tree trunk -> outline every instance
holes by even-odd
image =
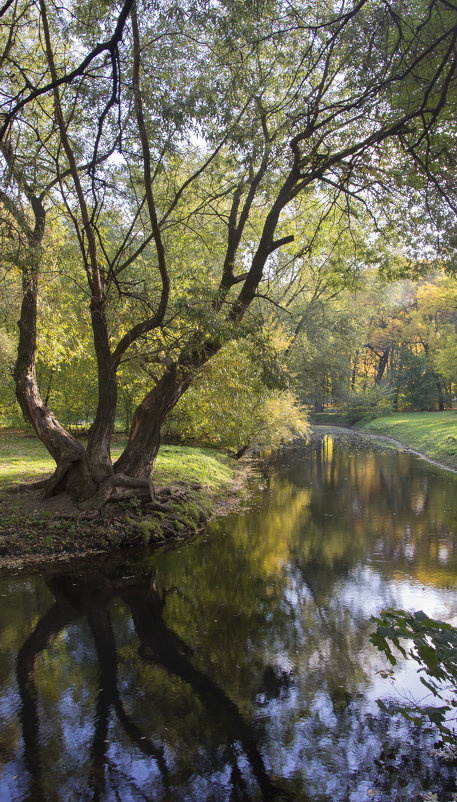
[[[46,495],[52,495],[67,489],[77,500],[86,499],[95,493],[100,482],[113,473],[110,455],[110,444],[115,418],[117,394],[116,378],[109,346],[105,314],[102,305],[92,302],[91,311],[98,368],[99,390],[99,402],[96,417],[90,433],[87,453],[81,442],[67,432],[41,398],[36,375],[38,287],[38,280],[41,258],[41,244],[45,228],[45,211],[40,200],[33,196],[29,198],[35,217],[35,228],[28,231],[28,251],[22,271],[22,302],[19,323],[19,335],[18,352],[14,373],[17,398],[25,418],[30,422],[38,436],[56,462],[56,470],[46,487]]]
[[[90,429],[87,450],[87,458],[90,471],[95,481],[99,483],[113,472],[110,449],[112,434],[114,429],[117,403],[117,381],[110,346],[104,304],[93,297],[90,310],[98,372],[98,403],[95,419]]]
[[[38,386],[36,374],[38,277],[41,253],[41,243],[45,226],[45,211],[40,201],[32,196],[31,203],[35,216],[35,230],[29,233],[29,244],[26,262],[22,268],[22,300],[20,318],[18,322],[19,330],[18,352],[14,373],[17,399],[25,418],[30,422],[39,437],[58,465],[50,484],[51,491],[55,491],[68,474],[72,473],[72,482],[78,477],[77,482],[87,483],[88,475],[84,447],[62,427],[52,412],[42,401]],[[93,485],[89,480],[87,492],[93,492]]]
[[[443,412],[445,408],[443,392],[442,388],[441,381],[439,374],[431,367],[431,372],[433,376],[437,392],[438,404],[438,410]],[[428,343],[423,341],[422,344],[427,360],[429,359],[429,347]]]
[[[201,367],[221,349],[223,343],[215,340],[206,342],[200,347],[183,351],[178,361],[169,366],[153,389],[147,394],[135,411],[126,448],[114,466],[115,472],[138,478],[148,478],[153,470],[161,442],[161,428],[168,415],[192,383],[196,370]]]
[[[437,390],[438,400],[438,407],[439,411],[444,411],[445,407],[444,398],[442,387],[439,375],[433,371],[433,374]]]
[[[192,381],[192,374],[188,368],[184,368],[178,364],[173,364],[166,371],[155,387],[149,392],[135,411],[126,448],[115,464],[114,469],[116,473],[120,473],[139,478],[148,478],[154,467],[161,441],[160,434],[162,425],[170,411],[172,410]]]
[[[353,358],[353,363],[351,375],[351,391],[354,392],[355,390],[357,374],[358,360],[359,353],[357,349],[356,351]]]
[[[380,385],[386,368],[387,366],[391,348],[389,345],[382,353],[379,358],[377,373],[375,379],[375,383],[378,387]]]

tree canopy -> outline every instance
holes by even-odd
[[[82,502],[96,506],[133,489],[147,493],[164,422],[204,366],[228,343],[247,337],[272,307],[295,316],[295,337],[301,329],[298,299],[309,290],[310,268],[317,298],[355,282],[358,262],[350,257],[355,241],[387,224],[394,191],[414,199],[426,182],[437,193],[436,209],[453,200],[452,179],[440,185],[442,170],[453,171],[444,154],[455,94],[457,19],[453,5],[445,0],[421,2],[321,2],[166,0],[113,4],[98,0],[61,6],[50,0],[15,0],[0,8],[1,201],[4,275],[20,274],[22,296],[15,377],[17,397],[24,413],[56,461],[57,469],[47,491],[71,490]],[[41,336],[40,345],[53,355],[47,362],[69,366],[78,353],[86,362],[92,423],[86,448],[72,436],[49,408],[37,378],[38,336],[45,320],[57,336]],[[135,408],[126,449],[113,466],[110,449],[120,392],[140,371],[143,396]],[[401,173],[419,176],[401,188]],[[436,173],[431,158],[439,152]]]

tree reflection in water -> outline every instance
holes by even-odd
[[[88,574],[59,574],[46,582],[56,601],[41,619],[18,653],[17,662],[17,677],[22,705],[20,714],[27,766],[31,779],[30,800],[48,800],[44,787],[40,757],[40,726],[35,671],[37,659],[69,625],[79,618],[85,617],[94,640],[98,661],[99,683],[90,761],[89,784],[92,800],[103,799],[109,775],[107,753],[109,742],[110,713],[114,712],[125,733],[141,752],[155,761],[160,773],[164,790],[163,799],[173,799],[164,746],[148,738],[125,709],[118,688],[118,657],[110,610],[113,598],[120,597],[129,609],[140,644],[138,652],[143,660],[158,664],[189,685],[200,700],[208,716],[216,722],[223,720],[226,737],[226,755],[230,766],[231,800],[245,800],[246,784],[238,764],[238,744],[243,748],[263,800],[287,798],[275,786],[266,769],[253,732],[236,705],[210,676],[195,668],[190,659],[193,650],[164,622],[163,613],[166,601],[166,592],[159,593],[152,573],[148,576],[111,579],[99,571]],[[135,786],[135,779],[131,777],[131,790],[139,793],[144,800],[149,798]]]
[[[450,802],[456,789],[452,771],[432,752],[434,736],[379,713],[373,699],[392,695],[391,685],[379,675],[383,659],[369,642],[370,616],[389,606],[422,608],[437,618],[453,617],[457,595],[456,479],[406,455],[376,454],[359,446],[341,449],[325,438],[281,461],[264,480],[265,489],[246,512],[213,522],[206,534],[182,546],[113,565],[44,577],[2,579],[0,615],[0,712],[6,722],[0,733],[0,797],[5,788],[7,800],[150,800],[196,801],[282,799],[288,790],[299,802],[365,802],[371,788],[376,802],[420,802],[423,792],[438,793],[439,802]],[[411,672],[402,667],[406,689],[411,690]],[[13,674],[16,655],[20,700]]]

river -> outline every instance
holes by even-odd
[[[242,510],[212,522],[198,538],[157,552],[68,566],[50,565],[39,571],[15,571],[0,576],[0,799],[10,802],[43,800],[160,801],[308,800],[330,802],[457,800],[456,770],[434,746],[437,734],[380,711],[376,699],[426,696],[413,662],[399,661],[394,685],[382,672],[388,663],[370,642],[371,617],[387,607],[419,610],[457,625],[457,477],[414,456],[373,447],[358,438],[341,444],[328,435],[315,438],[309,447],[289,448],[269,462],[261,484]]]

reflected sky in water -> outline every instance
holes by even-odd
[[[437,735],[380,712],[375,699],[400,693],[422,699],[424,691],[413,664],[399,663],[397,690],[379,672],[387,663],[370,643],[371,617],[387,607],[415,608],[457,624],[456,477],[413,456],[375,450],[357,439],[343,446],[327,436],[315,439],[308,448],[290,449],[269,463],[248,510],[214,521],[201,536],[181,546],[108,564],[105,559],[71,569],[2,576],[0,580],[0,800],[22,800],[320,800],[340,802],[422,800],[428,792],[447,802],[455,794],[455,769],[432,750]]]

